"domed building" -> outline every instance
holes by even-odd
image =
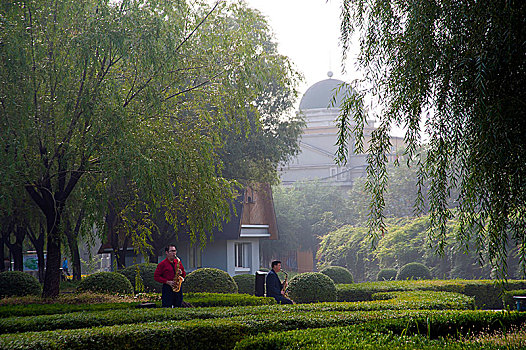
[[[349,140],[349,157],[345,166],[338,166],[335,160],[337,148],[338,130],[336,121],[345,96],[353,94],[352,88],[339,79],[332,79],[332,72],[328,73],[329,78],[318,82],[308,88],[301,100],[298,113],[304,115],[306,126],[300,142],[301,153],[281,170],[281,180],[284,185],[290,185],[298,181],[313,180],[317,179],[322,182],[343,187],[351,187],[354,179],[365,175],[366,163],[366,154],[354,154],[354,139]],[[366,150],[375,124],[370,119],[364,129],[364,146]],[[403,144],[403,138],[392,137],[393,151]]]

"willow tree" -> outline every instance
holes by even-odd
[[[498,270],[500,276],[506,276],[507,243],[518,245],[524,273],[526,246],[526,120],[525,115],[526,91],[523,87],[526,82],[526,3],[522,1],[496,0],[492,1],[424,1],[344,0],[342,7],[341,35],[344,52],[349,51],[355,31],[360,34],[360,52],[358,60],[371,92],[383,107],[377,118],[380,127],[373,133],[369,150],[368,189],[373,198],[370,219],[375,236],[384,231],[382,194],[386,185],[386,153],[389,148],[389,132],[395,125],[404,127],[408,154],[413,158],[422,142],[420,126],[425,124],[427,135],[426,146],[429,150],[427,157],[419,163],[421,183],[428,175],[431,184],[430,189],[431,236],[439,241],[439,252],[444,248],[447,221],[453,214],[447,206],[452,189],[458,189],[458,203],[462,230],[458,238],[466,248],[474,248]],[[340,117],[342,138],[353,131],[360,131],[360,126],[352,131],[351,120],[363,125],[364,115],[346,108]],[[341,141],[339,159],[345,161],[345,142]],[[466,246],[473,237],[475,247]],[[351,107],[356,100],[348,100],[347,107]]]
[[[162,207],[169,222],[176,227],[182,219],[192,236],[218,226],[229,213],[229,202],[234,196],[234,183],[221,175],[221,166],[216,160],[217,150],[221,145],[221,129],[229,126],[233,120],[246,118],[252,93],[239,73],[249,71],[252,48],[243,35],[253,30],[249,23],[242,26],[226,20],[224,13],[238,9],[217,3],[211,6],[183,1],[147,1],[73,0],[50,1],[33,0],[16,2],[2,2],[0,22],[0,80],[0,130],[1,149],[0,198],[2,210],[9,213],[15,189],[23,188],[46,218],[47,257],[43,296],[52,297],[59,293],[60,244],[64,230],[63,214],[67,212],[74,193],[82,186],[104,194],[104,186],[128,178],[131,191],[140,191],[151,207]],[[199,30],[205,23],[216,28],[205,33]],[[103,211],[104,200],[97,209]],[[135,237],[139,243],[145,237]],[[83,200],[80,193],[75,200]]]

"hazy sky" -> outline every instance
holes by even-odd
[[[341,49],[339,45],[340,1],[335,0],[245,0],[250,7],[257,9],[266,16],[275,34],[279,52],[289,57],[295,64],[297,69],[305,75],[305,83],[299,88],[302,95],[308,87],[321,80],[326,79],[329,70],[335,73],[332,77],[349,82],[357,77],[357,73],[354,68],[353,54],[351,54],[346,67],[348,73],[344,76],[341,72]]]

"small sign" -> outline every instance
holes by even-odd
[[[23,261],[24,271],[38,271],[38,258],[37,254],[25,254],[23,257]]]

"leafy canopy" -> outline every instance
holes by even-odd
[[[2,2],[0,6],[0,164],[0,208],[3,215],[11,215],[19,195],[28,195],[46,218],[47,256],[44,296],[55,296],[58,291],[63,216],[72,206],[72,198],[82,201],[84,196],[100,200],[97,204],[88,206],[90,218],[105,212],[109,185],[126,181],[129,197],[142,199],[129,206],[129,227],[142,227],[142,236],[133,237],[138,245],[150,234],[149,211],[162,209],[172,226],[183,223],[194,238],[198,232],[210,232],[230,214],[229,202],[235,196],[234,181],[223,176],[217,151],[223,146],[222,131],[234,125],[241,130],[247,125],[249,113],[259,113],[251,102],[256,99],[259,73],[280,63],[276,61],[252,70],[255,58],[266,59],[258,44],[265,33],[245,4],[218,2],[212,5],[190,1],[81,0],[49,1],[34,0],[22,2]]]
[[[420,125],[426,125],[428,154],[420,163],[420,182],[430,177],[430,190],[431,236],[438,241],[438,250],[443,252],[448,221],[453,215],[447,204],[451,191],[458,188],[461,229],[458,239],[466,245],[473,237],[481,258],[487,258],[502,276],[506,275],[507,242],[519,247],[524,272],[526,256],[526,161],[526,120],[525,115],[526,91],[523,87],[526,82],[526,3],[522,1],[424,1],[344,0],[342,8],[341,35],[344,53],[350,48],[353,33],[360,32],[360,51],[358,62],[364,73],[371,92],[384,108],[378,117],[379,127],[373,134],[369,150],[368,189],[375,199],[371,205],[370,224],[375,236],[384,231],[382,194],[386,187],[385,155],[390,147],[388,133],[394,125],[404,127],[408,155],[413,158],[421,144]],[[345,103],[340,119],[341,135],[351,133],[351,119],[364,119],[364,114],[351,112]],[[340,161],[346,161],[345,144],[340,140]]]

